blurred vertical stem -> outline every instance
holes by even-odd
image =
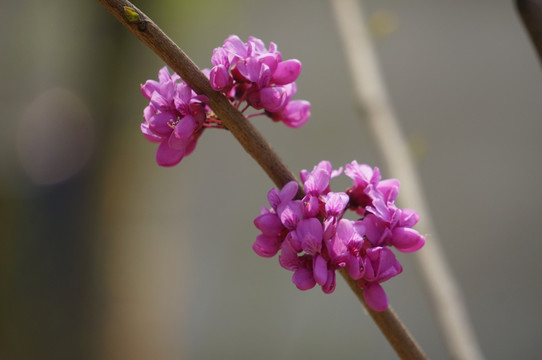
[[[142,12],[126,0],[97,0],[126,27],[159,56],[192,88],[198,93],[206,95],[210,101],[210,106],[240,143],[248,154],[253,157],[276,185],[280,188],[290,181],[298,181],[259,132],[252,125],[222,94],[213,90],[207,78],[184,52],[153,22]],[[358,298],[401,359],[426,359],[425,355],[419,346],[397,316],[390,307],[386,311],[378,312],[370,309],[364,301],[362,290],[357,286],[357,282],[348,276],[344,269],[341,273]],[[301,186],[297,198],[303,197],[303,191]]]
[[[537,51],[540,63],[542,60],[542,0],[516,0],[516,6],[526,28],[535,47]]]
[[[476,340],[460,290],[446,261],[424,197],[421,184],[415,169],[414,163],[388,96],[370,37],[364,25],[365,17],[359,0],[330,0],[352,75],[356,104],[364,113],[392,177],[401,179],[401,202],[403,207],[416,209],[420,216],[418,227],[421,233],[430,234],[423,249],[416,253],[421,271],[442,335],[451,358],[472,360],[483,359],[483,355]]]

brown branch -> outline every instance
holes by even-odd
[[[534,45],[537,51],[540,63],[542,60],[542,0],[516,0],[516,5],[519,13]]]
[[[198,93],[206,95],[210,100],[210,106],[243,147],[260,165],[279,189],[288,182],[297,180],[262,136],[242,114],[220,93],[213,90],[207,78],[187,55],[149,18],[132,4],[124,0],[97,0],[103,5],[126,27],[159,56],[191,87]],[[426,359],[423,352],[397,316],[390,307],[382,312],[377,312],[369,308],[363,298],[363,291],[357,286],[357,282],[349,277],[346,271],[341,271],[341,273],[397,353],[403,359]],[[303,191],[300,186],[298,198],[303,197]]]
[[[366,310],[375,322],[390,344],[401,359],[417,360],[418,359],[427,359],[426,355],[390,306],[384,312],[379,312],[372,309],[368,306],[363,296],[363,290],[357,285],[357,281],[351,279],[345,268],[341,268],[339,271],[357,297],[364,306]]]

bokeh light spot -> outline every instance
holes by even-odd
[[[51,185],[67,180],[80,171],[91,156],[94,136],[93,122],[89,111],[85,104],[72,91],[62,88],[52,88],[44,92],[28,105],[21,117],[18,129],[17,147],[21,166],[33,182],[39,185]]]

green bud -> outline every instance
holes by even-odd
[[[134,23],[139,22],[139,14],[133,8],[126,6],[124,6],[124,12],[125,16],[130,23]]]

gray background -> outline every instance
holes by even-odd
[[[22,0],[5,5],[1,11],[0,112],[3,128],[0,134],[0,306],[0,357],[8,359],[173,359],[255,358],[259,359],[344,358],[388,359],[396,356],[341,279],[334,294],[325,296],[320,290],[298,291],[276,258],[262,259],[250,247],[258,231],[251,225],[273,184],[227,132],[210,130],[203,135],[195,152],[172,169],[159,168],[154,162],[155,145],[146,142],[138,131],[145,102],[138,85],[156,76],[163,63],[96,2]],[[394,32],[374,39],[392,101],[415,153],[426,195],[448,259],[464,294],[481,347],[488,359],[535,359],[541,357],[540,215],[542,72],[511,1],[410,1],[364,1],[368,16],[382,10],[398,23]],[[353,160],[384,167],[369,132],[354,110],[349,75],[328,3],[323,1],[140,1],[136,3],[175,40],[200,67],[209,67],[211,52],[230,34],[276,42],[284,57],[301,59],[303,66],[296,96],[312,102],[312,118],[304,128],[293,130],[260,117],[253,120],[294,173],[327,159],[337,168]],[[446,358],[412,257],[399,255],[405,273],[384,285],[392,305],[431,358]],[[331,184],[336,192],[345,188],[347,180]]]

